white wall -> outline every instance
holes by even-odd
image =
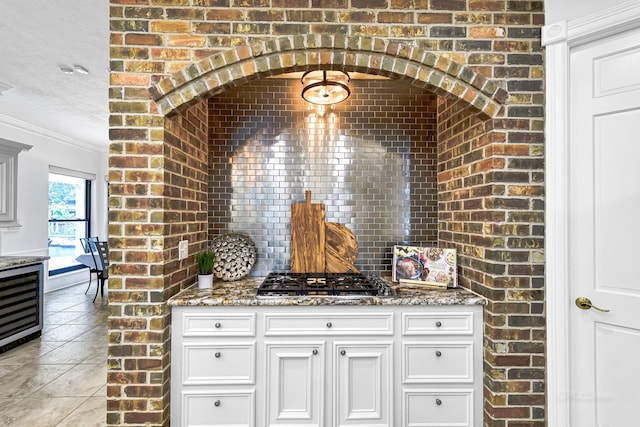
[[[33,146],[31,150],[20,153],[18,159],[18,177],[17,218],[22,227],[11,229],[0,229],[0,255],[48,255],[48,174],[50,165],[95,174],[97,178],[92,185],[93,195],[91,235],[107,236],[107,191],[104,177],[108,172],[107,141],[102,149],[82,142],[70,140],[65,137],[4,116],[0,116],[0,137]],[[87,269],[79,271],[45,278],[45,292],[87,280],[89,276]],[[105,132],[105,142],[108,137]]]
[[[544,0],[545,16],[545,24],[552,24],[564,20],[571,20],[587,16],[602,10],[624,3],[638,3],[640,0],[553,0]]]

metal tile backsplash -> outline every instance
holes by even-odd
[[[430,93],[398,82],[375,80],[352,81],[352,95],[348,100],[332,108],[319,109],[301,100],[299,95],[300,85],[296,80],[268,79],[247,84],[210,99],[209,237],[228,232],[241,232],[250,235],[256,243],[259,259],[251,275],[261,276],[275,270],[288,270],[290,259],[290,212],[292,203],[304,203],[306,189],[312,190],[312,202],[326,204],[326,221],[346,224],[358,239],[359,253],[356,265],[362,272],[379,274],[391,270],[391,249],[394,244],[407,243],[429,245],[437,242],[436,141],[436,96]]]

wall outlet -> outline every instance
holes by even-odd
[[[187,258],[188,258],[188,240],[183,240],[179,242],[178,252],[179,260],[183,260]]]

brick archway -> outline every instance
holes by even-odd
[[[486,78],[468,67],[421,48],[384,39],[354,36],[314,35],[288,36],[242,46],[219,53],[197,62],[166,78],[150,88],[150,93],[161,113],[167,116],[185,109],[197,101],[220,93],[230,87],[239,86],[248,81],[284,73],[317,69],[337,69],[349,72],[359,72],[385,76],[393,79],[406,81],[413,85],[431,90],[437,94],[450,99],[461,99],[477,110],[482,118],[496,117],[508,95],[499,82]]]

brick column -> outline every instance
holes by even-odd
[[[491,299],[486,311],[485,349],[486,425],[541,427],[544,423],[544,340],[542,251],[543,221],[543,73],[540,28],[543,23],[542,1],[429,0],[264,0],[249,1],[191,0],[110,0],[110,163],[109,238],[113,265],[110,280],[108,423],[112,425],[168,424],[169,320],[166,300],[194,277],[193,260],[177,262],[177,242],[187,235],[193,252],[206,238],[206,180],[198,174],[205,171],[206,107],[200,100],[256,78],[323,65],[382,75],[414,84],[449,100],[441,105],[439,127],[440,242],[451,242],[461,249],[461,283]]]

